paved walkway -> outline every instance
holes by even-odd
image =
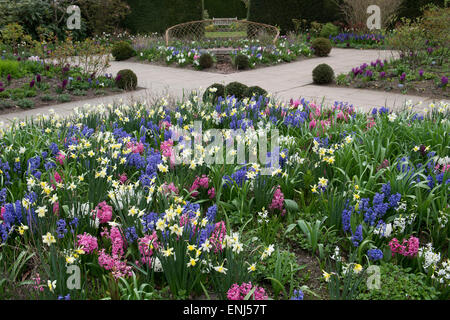
[[[75,107],[79,107],[86,104],[95,105],[103,103],[107,104],[122,100],[123,102],[138,101],[165,94],[182,97],[184,92],[189,92],[193,89],[205,88],[215,82],[225,84],[234,81],[238,81],[248,85],[257,85],[265,89],[281,100],[286,101],[303,97],[311,101],[330,103],[341,101],[352,103],[359,110],[368,111],[375,107],[385,106],[394,109],[401,107],[406,100],[411,100],[415,103],[422,101],[426,104],[434,100],[423,97],[405,95],[371,90],[318,86],[312,84],[312,71],[317,64],[326,63],[333,68],[336,74],[347,72],[363,63],[369,63],[377,59],[389,59],[392,55],[391,51],[375,50],[340,49],[334,47],[329,57],[315,58],[263,68],[230,74],[222,74],[189,70],[181,68],[168,67],[129,62],[112,62],[107,72],[115,74],[122,69],[131,69],[137,74],[139,87],[147,88],[143,90],[89,100],[68,103],[3,115],[0,115],[0,122],[17,118],[21,119],[39,114],[47,113],[50,108],[63,116],[70,114]]]

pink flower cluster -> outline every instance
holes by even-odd
[[[34,280],[34,284],[33,289],[37,291],[43,292],[45,287],[41,286],[41,279],[39,273],[36,273],[36,276],[32,278]]]
[[[127,265],[126,261],[121,261],[119,256],[115,255],[109,255],[105,253],[105,249],[102,249],[99,253],[98,262],[100,266],[107,270],[111,270],[112,274],[115,279],[126,276],[132,276],[132,267]]]
[[[273,196],[272,202],[269,207],[270,209],[274,210],[278,209],[281,213],[283,217],[286,212],[286,210],[284,207],[284,195],[281,190],[281,188],[279,185]]]
[[[446,173],[444,172],[450,171],[450,164],[445,164],[445,165],[443,164],[442,166],[438,164],[436,164],[435,169],[437,172],[441,172]]]
[[[209,179],[205,174],[200,177],[197,176],[195,180],[189,190],[189,191],[193,197],[197,197],[199,194],[198,190],[201,188],[206,189],[210,188],[209,187]],[[207,193],[210,199],[213,199],[215,196],[215,191],[214,186],[207,191]]]
[[[392,252],[392,257],[396,253],[400,254],[401,255],[409,257],[413,257],[417,255],[419,247],[419,239],[413,236],[412,236],[408,239],[410,240],[403,239],[402,244],[400,244],[398,240],[394,237],[389,243],[390,248]]]
[[[253,289],[253,286],[251,282],[247,282],[249,283],[244,283],[239,286],[237,283],[233,284],[229,290],[228,289],[227,296],[228,300],[244,300],[245,296]],[[253,300],[267,300],[268,298],[263,288],[255,286],[257,288],[256,289],[252,295]]]
[[[111,241],[112,249],[112,253],[114,257],[116,255],[120,257],[124,255],[124,251],[126,248],[126,242],[122,235],[121,231],[116,227],[112,227],[110,233],[105,227],[101,233],[101,236],[109,238]]]
[[[65,158],[66,158],[64,154],[60,151],[59,151],[55,158],[56,158],[56,160],[60,163],[58,164],[63,165],[64,163]]]
[[[100,222],[101,223],[105,223],[109,222],[112,218],[112,207],[108,205],[105,201],[103,201],[97,205],[95,209],[96,215]]]
[[[169,164],[172,169],[175,165],[175,155],[173,151],[173,141],[170,139],[161,143],[160,149],[162,155],[170,160]]]
[[[127,148],[130,149],[131,149],[132,153],[137,153],[142,154],[144,151],[144,146],[142,142],[137,143],[129,142],[127,144]]]
[[[221,221],[216,223],[213,231],[211,236],[209,240],[212,245],[215,249],[214,252],[217,253],[218,251],[222,252],[222,246],[223,240],[226,234],[226,227],[224,221]]]
[[[81,247],[85,253],[91,253],[98,248],[97,238],[85,232],[81,235],[77,235],[77,239],[78,239],[77,245]]]
[[[138,241],[139,245],[138,245],[140,253],[142,257],[141,262],[150,266],[151,262],[151,258],[153,254],[153,249],[157,250],[159,245],[157,241],[158,240],[157,235],[155,230],[152,235],[145,235],[145,237],[139,239]]]
[[[175,186],[173,182],[172,182],[169,184],[168,184],[165,182],[161,187],[164,195],[170,195],[172,193],[176,195],[178,195],[179,191],[179,189]]]
[[[127,181],[128,177],[127,177],[126,173],[121,173],[123,174],[119,176],[119,180],[121,184],[123,184]]]

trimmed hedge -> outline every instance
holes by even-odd
[[[210,18],[233,18],[237,17],[239,19],[245,19],[247,16],[247,9],[244,3],[240,0],[204,0],[205,11],[206,9]]]
[[[116,83],[119,88],[122,89],[129,91],[130,90],[135,90],[137,87],[137,77],[136,75],[132,70],[128,69],[123,69],[118,72],[116,78]]]
[[[334,72],[332,68],[329,65],[325,64],[321,64],[317,66],[316,66],[313,71],[312,73],[313,77],[313,82],[316,84],[327,84],[331,83],[334,79]]]
[[[202,19],[202,9],[201,0],[126,0],[131,9],[131,13],[126,18],[123,23],[124,27],[129,29],[133,33],[155,32],[162,33],[168,28],[174,25],[185,22],[200,20]]]
[[[344,20],[339,8],[333,0],[251,0],[250,13],[249,21],[266,23],[279,26],[283,34],[289,31],[295,30],[292,19],[305,19],[309,22],[316,21],[322,23],[340,21]],[[444,6],[445,0],[404,0],[398,15],[400,17],[415,17],[420,16],[420,8],[428,4],[432,3],[442,7]]]
[[[284,33],[295,29],[293,24],[292,19],[305,19],[310,22],[312,21],[327,22],[337,20],[339,16],[339,11],[336,9],[331,0],[317,0],[313,1],[309,0],[251,0],[249,21],[260,22],[278,26],[281,28],[281,32]]]
[[[236,81],[230,83],[225,86],[225,94],[228,96],[235,96],[235,98],[239,100],[244,98],[245,96],[244,97],[245,91],[249,88],[246,85]]]

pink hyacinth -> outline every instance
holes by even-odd
[[[162,142],[160,147],[162,155],[165,157],[169,158],[171,157],[173,152],[172,150],[173,144],[173,142],[170,138],[169,140]]]
[[[178,195],[179,191],[179,189],[175,186],[173,182],[172,182],[169,184],[168,184],[165,182],[161,187],[164,195],[170,195],[172,193],[176,195]]]
[[[108,205],[105,201],[103,201],[97,205],[95,209],[96,215],[99,220],[100,223],[106,223],[112,220],[112,207]]]
[[[144,152],[144,146],[142,142],[137,143],[129,142],[127,144],[127,148],[131,150],[133,154],[134,152],[135,154],[139,153],[140,154]]]
[[[209,240],[212,245],[214,249],[214,251],[216,254],[219,250],[221,253],[223,249],[222,246],[223,240],[226,234],[226,228],[224,220],[216,223],[213,231],[211,236]]]
[[[230,289],[228,290],[227,295],[228,300],[244,300],[245,296],[253,289],[253,286],[251,282],[247,282],[249,283],[242,283],[240,287],[237,283],[236,285],[236,283],[232,285]],[[268,298],[263,288],[255,286],[257,288],[256,289],[252,295],[253,300],[267,300]]]
[[[205,189],[208,189],[209,185],[209,178],[205,175],[200,176],[202,177],[196,177],[196,178],[189,190],[192,194],[190,194],[194,197],[197,197],[199,193],[197,190],[201,187]]]
[[[269,207],[269,208],[273,210],[278,209],[281,213],[283,217],[286,212],[286,209],[284,209],[284,195],[281,190],[281,188],[279,185],[273,196],[272,202]]]
[[[393,257],[395,252],[401,255],[409,257],[413,257],[417,255],[419,247],[419,239],[413,236],[412,236],[408,239],[410,240],[403,239],[402,244],[400,244],[398,240],[394,238],[390,241],[389,245],[392,252]]]
[[[63,181],[62,177],[60,175],[56,170],[54,174],[54,178],[57,184],[58,183],[62,183]]]
[[[85,232],[81,235],[76,236],[78,240],[77,245],[81,247],[82,247],[83,251],[88,254],[91,253],[98,248],[97,238]]]
[[[3,214],[5,213],[6,209],[3,207],[1,207],[0,212],[0,219],[3,220]]]
[[[215,189],[214,187],[208,190],[208,195],[210,199],[213,199],[215,196]]]
[[[121,173],[123,174],[119,176],[119,180],[121,184],[124,184],[128,179],[127,175],[125,174],[127,173]]]
[[[316,127],[316,120],[314,119],[312,119],[309,124],[309,128],[310,130]]]
[[[169,129],[171,127],[171,123],[167,121],[161,121],[159,124],[159,128],[162,129]]]
[[[56,160],[60,163],[58,164],[63,165],[64,163],[65,158],[66,158],[64,154],[60,151],[59,151],[55,158],[56,158]]]
[[[119,256],[115,255],[109,255],[105,253],[105,249],[102,249],[99,253],[98,262],[100,266],[106,270],[110,270],[115,279],[122,277],[128,276],[128,277],[132,276],[132,267],[127,265],[126,261],[121,261]]]
[[[141,262],[150,266],[151,260],[151,258],[153,254],[153,249],[157,250],[159,245],[157,241],[158,239],[156,232],[155,230],[152,235],[147,235],[144,237],[139,239],[138,242],[139,243],[138,247],[142,257]]]
[[[53,205],[53,213],[58,216],[59,216],[59,202],[55,202]]]
[[[112,245],[112,253],[113,255],[122,256],[124,255],[124,249],[126,249],[125,241],[120,231],[117,227],[112,227],[110,233],[110,237]]]

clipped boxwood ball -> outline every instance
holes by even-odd
[[[314,83],[319,84],[327,84],[331,83],[334,79],[334,72],[332,68],[329,65],[325,64],[321,64],[317,66],[314,69],[312,74]]]
[[[116,78],[116,83],[118,87],[118,88],[126,90],[135,90],[137,86],[137,77],[135,73],[131,70],[127,69],[123,69],[118,72]]]
[[[238,70],[244,70],[249,68],[250,66],[249,58],[246,55],[242,54],[238,54],[235,58],[234,64]]]
[[[234,95],[236,99],[240,100],[244,98],[245,91],[246,91],[248,87],[246,85],[239,82],[230,82],[225,88],[225,92],[227,96],[232,96]]]
[[[201,69],[205,69],[210,68],[212,67],[214,62],[212,57],[211,54],[207,53],[204,53],[200,56],[199,61],[199,65]]]
[[[260,97],[258,96],[263,96],[267,95],[267,91],[264,89],[258,86],[253,86],[249,87],[245,90],[244,95],[245,97],[252,98],[254,94],[258,99]]]
[[[329,39],[323,38],[316,38],[312,43],[312,47],[314,50],[315,55],[322,57],[328,56],[328,55],[331,51],[332,47],[331,42]]]
[[[219,97],[225,97],[225,86],[221,84],[217,83],[214,83],[206,89],[203,95],[203,100],[204,102],[207,101],[208,97],[212,98],[212,101],[215,102],[217,101]],[[212,90],[212,91],[210,90],[211,88]]]
[[[129,59],[135,55],[135,52],[130,43],[129,43],[125,41],[121,41],[114,44],[111,52],[116,61],[120,61]]]

